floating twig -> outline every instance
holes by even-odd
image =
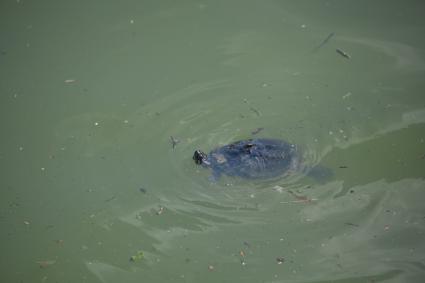
[[[329,42],[329,40],[336,34],[333,32],[329,34],[318,46],[313,49],[313,52],[316,52],[322,47]]]
[[[336,52],[342,56],[347,59],[350,59],[351,57],[349,54],[340,49],[336,49]]]

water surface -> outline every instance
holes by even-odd
[[[1,282],[412,282],[423,282],[425,275],[425,208],[423,204],[425,197],[425,100],[423,96],[425,68],[425,25],[422,1],[210,1],[10,1],[0,3],[1,180],[0,215],[2,253],[0,257]],[[215,183],[209,181],[210,172],[196,166],[191,158],[195,149],[209,150],[237,140],[253,137],[253,130],[263,128],[255,137],[280,138],[299,145],[303,150],[305,167],[322,166],[332,170],[333,178],[319,181],[299,173],[287,178],[253,182],[225,176]],[[179,141],[173,149],[170,136]]]

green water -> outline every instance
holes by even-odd
[[[208,1],[55,1],[3,0],[0,4],[0,103],[1,107],[0,180],[0,282],[398,282],[425,282],[425,269],[425,23],[423,1],[330,1],[224,0]],[[255,136],[285,139],[303,148],[305,166],[319,165],[332,170],[333,176],[325,182],[306,177],[301,172],[287,178],[253,182],[227,176],[212,184],[208,178],[211,172],[195,165],[191,158],[195,149],[209,150],[236,140],[253,137],[252,130],[265,128]],[[170,135],[180,141],[173,150]]]

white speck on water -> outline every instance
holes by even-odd
[[[353,94],[351,92],[347,92],[346,94],[342,96],[342,99],[345,99],[351,96]]]
[[[277,185],[273,187],[273,190],[279,193],[282,193],[284,189],[284,188],[278,185]]]
[[[132,20],[134,19],[130,20],[130,24],[134,24],[134,20]]]
[[[128,120],[124,120],[124,123],[127,124],[130,122]]]
[[[41,167],[41,170],[44,171],[45,171],[45,167]]]
[[[23,151],[24,148],[21,146],[19,147],[19,151]]]
[[[329,131],[329,135],[333,135],[333,131]]]
[[[302,24],[301,27],[302,28],[306,28],[308,26],[306,24]]]
[[[95,122],[94,125],[97,126],[100,124],[97,122]]]

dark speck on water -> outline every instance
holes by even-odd
[[[115,199],[116,197],[116,195],[114,195],[109,198],[105,200],[105,202],[109,202]]]
[[[343,224],[356,227],[360,227],[358,226],[360,225],[356,224],[350,222],[346,222]]]
[[[139,191],[145,194],[147,191],[145,188],[141,187],[140,189],[139,187]]]

